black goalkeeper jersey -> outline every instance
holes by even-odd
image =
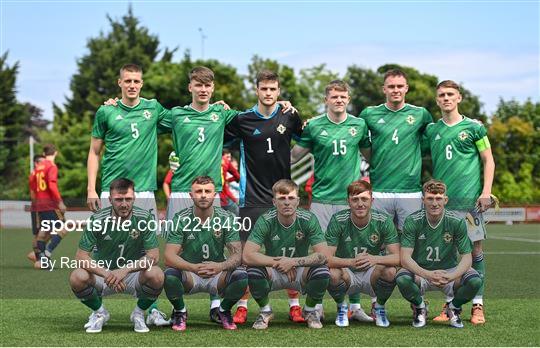
[[[267,118],[258,112],[257,105],[234,118],[226,127],[225,141],[229,142],[237,138],[240,142],[240,162],[239,166],[240,178],[240,195],[239,199],[240,207],[272,207],[272,187],[275,182],[281,179],[291,179],[291,164],[290,159],[291,139],[299,140],[302,130],[302,121],[296,112],[282,112],[282,107],[278,104],[277,109]]]

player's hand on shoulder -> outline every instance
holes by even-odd
[[[119,99],[116,97],[116,98],[112,99],[114,98],[109,98],[109,99],[105,101],[103,105],[110,106],[117,106],[117,103]]]
[[[297,109],[293,107],[291,102],[289,101],[278,101],[277,104],[281,105],[281,106],[283,109],[283,113],[291,112],[292,113],[298,113]]]
[[[231,110],[231,107],[224,101],[222,100],[221,100],[214,102],[213,105],[222,105],[225,111],[226,110]]]

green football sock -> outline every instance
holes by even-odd
[[[345,281],[341,280],[338,284],[334,286],[330,284],[328,286],[328,291],[329,293],[335,301],[335,302],[339,304],[344,302],[347,288]],[[350,295],[349,298],[350,300]]]
[[[247,276],[246,278],[233,281],[225,288],[224,293],[224,297],[221,303],[221,308],[226,311],[229,311],[236,303],[236,302],[242,298],[248,285],[248,281]]]
[[[323,298],[329,284],[329,277],[325,278],[317,278],[308,280],[306,284],[306,300],[305,304],[309,307],[315,307],[316,304],[322,303]]]
[[[349,303],[352,304],[360,304],[361,300],[361,295],[360,293],[357,293],[353,294],[349,294]]]
[[[381,278],[378,278],[376,282],[375,281],[374,291],[377,297],[377,303],[383,306],[391,295],[394,289],[396,284],[395,281],[388,282]]]
[[[417,306],[419,306],[423,301],[420,291],[420,289],[413,279],[409,274],[404,273],[398,274],[396,280],[397,285],[400,292],[405,299],[410,302]]]
[[[269,299],[268,295],[270,291],[271,287],[270,282],[266,279],[253,279],[249,278],[249,285],[250,291],[253,297],[260,307],[264,307],[269,303]]]
[[[476,296],[483,296],[484,291],[485,275],[486,270],[485,267],[485,263],[483,253],[480,253],[480,254],[473,257],[473,259],[472,268],[476,270],[480,275],[480,276],[483,281],[481,286]]]
[[[97,290],[93,287],[88,286],[88,287],[80,291],[78,291],[72,290],[76,296],[78,298],[79,298],[82,303],[94,311],[98,310],[101,307],[102,303],[102,299],[98,294]]]
[[[139,298],[137,302],[137,306],[141,309],[144,310],[150,309],[148,308],[154,304],[156,300],[155,299],[143,298]]]
[[[169,300],[173,306],[175,310],[179,310],[184,309],[185,306],[183,298],[184,292],[184,288],[182,282],[180,278],[176,276],[167,274],[165,277],[165,282],[164,287],[166,295]]]
[[[464,283],[459,287],[455,293],[452,303],[456,308],[461,308],[462,305],[472,300],[477,294],[482,287],[483,283],[482,279],[478,276],[472,276],[464,281]]]

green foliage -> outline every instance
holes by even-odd
[[[29,167],[29,150],[28,139],[30,135],[36,136],[37,131],[46,127],[48,122],[42,119],[42,110],[28,103],[21,103],[16,98],[16,81],[19,68],[18,62],[10,66],[7,64],[8,54],[6,51],[0,58],[0,111],[0,145],[0,184],[2,188],[1,197],[5,199],[24,199],[29,197],[27,178]]]
[[[110,31],[106,33],[100,33],[98,37],[89,39],[87,43],[88,53],[78,60],[77,64],[78,68],[70,83],[70,88],[72,95],[66,102],[63,108],[53,105],[54,123],[52,134],[45,136],[56,144],[60,154],[57,162],[59,166],[59,183],[62,194],[66,197],[83,199],[86,195],[87,179],[85,170],[91,131],[95,113],[102,103],[112,97],[118,96],[120,91],[117,82],[121,65],[128,63],[140,64],[144,71],[149,70],[159,54],[159,40],[157,36],[150,34],[148,29],[140,25],[139,21],[133,14],[130,7],[127,14],[119,20],[109,17]],[[165,50],[163,62],[171,58],[171,51]]]
[[[523,103],[501,100],[489,129],[489,136],[492,146],[493,155],[496,163],[496,171],[493,192],[500,198],[503,203],[527,203],[540,202],[540,103],[533,103],[529,100]]]

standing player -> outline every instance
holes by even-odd
[[[40,228],[43,221],[49,221],[48,226],[54,226],[54,221],[63,220],[66,207],[59,192],[57,183],[58,177],[58,169],[55,163],[55,159],[58,154],[55,146],[51,144],[44,145],[43,153],[44,159],[35,167],[35,189],[34,194],[35,200],[34,208],[37,213],[39,222],[38,227],[39,231],[37,235],[36,242],[37,249],[35,255],[37,261],[42,257],[50,258],[53,251],[61,241],[64,235],[64,231],[59,232],[51,236],[49,244],[46,247],[46,241],[49,237],[50,231],[46,231]]]
[[[370,132],[372,146],[370,178],[373,187],[374,207],[389,214],[394,220],[398,231],[402,230],[403,222],[407,216],[421,207],[421,142],[424,130],[429,123],[433,122],[431,114],[424,108],[415,106],[405,103],[405,96],[408,90],[407,78],[404,72],[394,69],[385,73],[383,91],[386,96],[386,103],[364,109],[360,116],[365,120]]]
[[[326,232],[326,239],[332,256],[328,260],[331,276],[329,292],[337,303],[337,312],[336,325],[342,327],[350,325],[347,317],[348,307],[344,300],[347,293],[355,294],[361,292],[377,298],[374,308],[376,326],[386,327],[390,325],[386,315],[385,304],[392,293],[395,285],[396,266],[399,266],[399,239],[394,225],[389,216],[371,208],[373,199],[371,186],[368,182],[361,180],[352,182],[347,188],[349,209],[338,212],[332,216]],[[383,256],[379,255],[382,247],[386,247],[388,253]]]
[[[227,140],[234,138],[240,139],[240,195],[239,202],[241,220],[249,219],[251,227],[262,214],[273,207],[272,201],[273,197],[272,187],[279,179],[291,179],[291,154],[290,145],[293,138],[298,140],[302,132],[302,122],[297,112],[293,110],[284,109],[278,102],[280,91],[279,75],[266,69],[257,74],[255,92],[258,98],[258,103],[251,109],[238,115],[227,127]],[[295,291],[288,291],[289,301],[289,319],[295,322],[305,322],[299,303],[299,294]],[[247,313],[248,293],[239,302],[234,318],[235,323],[244,324],[247,319]],[[249,235],[250,229],[241,231],[240,237],[244,243]]]
[[[275,183],[273,187],[275,208],[268,211],[259,218],[244,247],[243,258],[248,267],[249,285],[252,295],[260,307],[260,312],[252,328],[265,330],[273,316],[272,310],[269,304],[269,292],[284,289],[293,289],[307,293],[303,314],[309,328],[322,329],[319,313],[315,308],[316,304],[321,304],[329,282],[329,271],[326,262],[328,250],[323,234],[316,218],[312,213],[298,208],[299,203],[298,186],[291,180],[282,179]],[[310,245],[313,250],[313,254],[309,254]],[[260,250],[264,247],[264,255]]]
[[[426,291],[437,290],[443,291],[446,296],[453,296],[453,300],[448,305],[446,312],[452,327],[462,328],[463,324],[460,317],[461,306],[473,299],[481,287],[483,282],[477,271],[471,268],[472,260],[472,245],[467,235],[467,227],[464,219],[454,212],[444,209],[449,199],[446,195],[446,186],[441,180],[430,180],[423,185],[423,202],[425,208],[408,216],[405,221],[401,239],[401,247],[400,258],[402,267],[396,275],[396,282],[403,297],[411,303],[413,308],[413,326],[417,328],[426,326],[427,307],[422,297]],[[461,254],[461,260],[457,260],[457,253]]]
[[[482,240],[486,238],[486,230],[482,213],[491,206],[491,191],[494,175],[495,165],[485,127],[479,122],[459,114],[458,106],[462,99],[459,85],[453,81],[447,80],[437,84],[437,103],[441,110],[442,118],[438,122],[427,127],[426,134],[430,144],[433,166],[433,177],[440,180],[444,180],[448,187],[449,209],[458,210],[463,217],[467,216],[469,237],[473,243],[472,266],[484,280],[485,274],[485,266],[482,248]],[[471,323],[476,324],[486,323],[483,311],[483,286],[473,300]],[[448,320],[443,311],[437,319],[442,321]],[[446,302],[451,302],[449,297]]]
[[[30,173],[29,178],[29,190],[31,201],[30,211],[31,213],[31,224],[33,237],[32,240],[32,250],[27,256],[32,263],[36,263],[36,254],[40,254],[37,247],[37,237],[39,230],[39,226],[40,224],[38,214],[35,208],[35,203],[37,187],[36,176],[36,169],[39,163],[46,158],[42,155],[35,155],[33,159],[33,164],[34,170]]]
[[[148,222],[155,219],[149,212],[134,206],[135,197],[133,181],[120,177],[110,183],[109,199],[111,206],[94,213],[81,238],[76,256],[80,268],[73,271],[70,277],[70,285],[74,293],[85,305],[93,310],[85,327],[87,333],[98,333],[109,319],[109,313],[102,304],[102,297],[116,293],[128,293],[138,298],[137,305],[131,314],[130,319],[134,324],[134,330],[141,333],[149,331],[144,319],[144,311],[149,308],[162,291],[164,276],[157,264],[159,260],[158,242],[155,233],[148,228]],[[101,267],[102,263],[109,267]]]
[[[108,198],[110,194],[106,189],[114,179],[121,177],[127,178],[134,181],[139,207],[149,211],[157,221],[157,209],[154,192],[157,188],[157,143],[158,127],[165,127],[165,120],[169,115],[169,111],[161,106],[155,99],[148,100],[140,97],[140,91],[143,86],[142,69],[134,64],[125,64],[120,70],[118,82],[123,98],[115,105],[104,105],[99,108],[95,115],[90,146],[87,163],[88,184],[87,189],[87,204],[91,210],[95,211],[110,204]],[[153,307],[148,318],[148,324],[163,325],[168,325],[168,321],[164,319],[164,314]],[[101,201],[98,197],[96,190],[96,182],[99,166],[99,157],[104,146],[105,150],[101,163]]]
[[[311,151],[315,159],[314,170],[315,180],[313,186],[313,196],[310,210],[316,215],[323,230],[326,230],[331,217],[337,212],[347,208],[347,188],[350,183],[360,178],[361,151],[365,158],[369,155],[370,144],[366,122],[347,113],[346,109],[350,100],[349,87],[344,81],[334,80],[327,85],[325,91],[325,103],[327,107],[327,112],[310,120],[303,132],[301,138],[292,150],[292,161],[296,162]]]
[[[292,150],[292,161],[296,162],[311,150],[315,160],[314,170],[315,180],[313,186],[312,201],[310,211],[316,215],[323,230],[325,232],[332,215],[347,208],[347,186],[352,182],[360,178],[361,152],[364,157],[369,160],[371,144],[368,135],[368,129],[364,120],[353,116],[347,113],[347,106],[350,101],[349,87],[344,81],[334,80],[325,87],[325,103],[327,107],[327,112],[310,120],[302,133],[302,137]],[[361,308],[359,296],[351,292],[351,318],[361,321],[374,321]]]
[[[206,292],[215,296],[220,295],[224,297],[218,312],[219,320],[222,324],[224,329],[232,330],[236,329],[231,313],[231,308],[243,294],[248,284],[247,275],[245,269],[239,267],[241,263],[241,245],[238,233],[237,222],[232,213],[226,211],[219,207],[213,207],[212,204],[216,194],[214,181],[208,176],[196,177],[192,184],[191,196],[194,206],[183,210],[174,216],[175,228],[169,233],[165,253],[165,260],[168,268],[165,272],[165,289],[167,296],[174,308],[171,318],[173,331],[182,331],[186,330],[187,311],[184,302],[184,294],[194,294],[200,292]],[[229,252],[229,256],[225,260],[224,253],[225,246]]]
[[[192,104],[182,107],[176,107],[171,110],[171,116],[168,120],[168,127],[172,130],[174,147],[176,154],[181,160],[180,165],[173,176],[171,186],[172,190],[167,211],[167,218],[171,219],[177,212],[192,206],[193,202],[190,197],[191,183],[196,176],[209,176],[215,181],[217,193],[222,191],[221,169],[221,156],[225,126],[240,112],[233,110],[225,110],[223,105],[209,104],[214,90],[214,72],[207,67],[196,67],[190,71],[188,89],[192,95]],[[214,206],[220,207],[219,196],[215,196]]]

